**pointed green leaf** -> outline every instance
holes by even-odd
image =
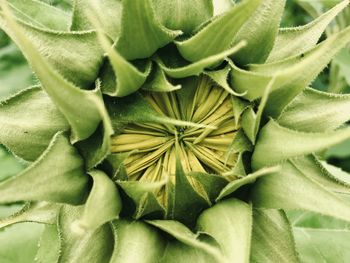
[[[156,195],[160,190],[165,185],[166,181],[160,182],[148,182],[126,181],[119,181],[118,184],[123,190],[133,201],[136,207],[134,214],[134,218],[138,219],[143,216],[154,214],[160,215],[161,217],[164,216],[165,212],[164,208],[160,205],[156,198]]]
[[[235,123],[237,126],[240,122],[241,118],[244,111],[247,110],[250,105],[250,103],[242,99],[235,96],[231,96],[232,103],[233,109],[233,111]]]
[[[83,161],[76,150],[69,142],[67,136],[61,133],[57,133],[46,150],[37,160],[21,173],[0,183],[0,203],[7,203],[21,201],[42,201],[61,202],[74,204],[78,204],[84,201],[88,187],[88,176],[84,173]]]
[[[84,208],[83,206],[67,206],[62,207],[58,222],[58,227],[60,239],[60,254],[57,263],[78,263],[85,262],[94,263],[109,262],[113,249],[114,238],[112,228],[110,224],[106,224],[99,228],[93,232],[77,233],[73,231],[74,227],[72,229],[73,222],[82,215]]]
[[[48,4],[41,1],[31,0],[6,0],[17,18],[34,26],[44,29],[49,29],[63,31],[67,31],[70,20],[69,14],[60,9]]]
[[[167,75],[174,78],[183,78],[191,76],[197,76],[201,74],[205,68],[215,65],[236,52],[245,46],[246,42],[242,41],[238,43],[238,44],[231,48],[222,52],[213,54],[209,56],[199,60],[191,64],[173,68],[171,66],[165,65],[161,59],[157,59],[158,64]]]
[[[268,62],[278,61],[292,56],[299,55],[315,46],[322,35],[326,28],[331,22],[349,3],[349,1],[341,1],[338,5],[311,22],[303,26],[290,28],[284,28],[280,29],[279,33],[276,39],[273,49],[269,55]]]
[[[216,201],[220,200],[229,195],[235,192],[236,190],[245,185],[254,183],[257,179],[263,176],[270,175],[280,170],[281,169],[277,166],[273,167],[263,168],[242,178],[238,179],[235,180],[231,182],[224,188],[222,190],[219,195],[216,199]]]
[[[103,117],[103,121],[98,127],[96,131],[87,139],[83,141],[78,142],[76,145],[80,153],[85,161],[85,165],[87,169],[92,169],[98,165],[109,155],[111,150],[110,147],[111,143],[110,142],[113,131],[110,127],[110,122],[109,118],[106,113]]]
[[[26,222],[34,222],[48,224],[54,224],[57,218],[58,212],[61,206],[58,204],[49,203],[45,202],[37,202],[35,203],[29,203],[24,206],[21,210],[10,216],[6,218],[0,219],[0,228],[19,223]]]
[[[235,38],[236,43],[241,40],[247,40],[248,46],[233,55],[233,60],[240,65],[245,65],[253,63],[261,63],[265,62],[273,47],[275,42],[283,12],[286,0],[264,0],[242,27]]]
[[[209,200],[214,204],[215,200],[223,188],[228,184],[228,180],[222,176],[211,174],[195,172],[190,172],[190,173],[186,175],[194,178],[201,184],[205,191],[208,196]]]
[[[340,230],[318,229],[314,229],[302,228],[294,228],[294,233],[297,247],[299,252],[300,258],[302,262],[347,262],[350,257],[350,243],[346,241],[350,240],[350,231],[341,229]]]
[[[121,26],[121,22],[122,4],[120,0],[101,0],[97,1],[89,0],[74,0],[74,4],[72,21],[70,29],[73,31],[84,31],[94,29],[89,18],[88,19],[88,14],[92,9],[97,17],[101,23],[102,29],[114,42],[120,34]]]
[[[278,119],[278,123],[286,127],[300,131],[315,132],[322,132],[334,130],[350,119],[350,95],[334,94],[323,92],[308,88],[295,98],[284,110]]]
[[[350,138],[350,129],[347,128],[325,133],[309,133],[292,130],[281,126],[271,119],[262,129],[259,136],[252,159],[252,165],[254,169],[257,169],[267,165],[275,164],[288,159],[291,158],[317,152],[328,148]]]
[[[160,229],[178,240],[183,243],[191,247],[198,249],[201,253],[205,253],[215,258],[217,262],[223,262],[224,260],[221,254],[220,248],[200,241],[198,237],[200,235],[194,233],[189,229],[185,226],[179,222],[170,220],[154,220],[146,222]]]
[[[248,92],[244,97],[252,101],[262,96],[265,90],[268,86],[268,82],[274,77],[276,78],[274,84],[271,89],[272,92],[269,100],[274,103],[267,103],[267,113],[272,116],[278,116],[285,106],[308,85],[309,85],[320,72],[329,62],[350,40],[350,28],[348,28],[330,37],[326,40],[304,54],[292,57],[284,60],[271,63],[250,65],[248,72],[233,65],[231,76],[231,84],[237,92]]]
[[[176,42],[177,47],[181,55],[186,59],[193,62],[199,61],[229,49],[235,37],[242,26],[253,13],[261,2],[261,0],[248,0],[234,7],[230,10],[220,16],[216,17],[205,27],[192,37],[187,40],[180,42]]]
[[[171,207],[172,211],[170,211],[170,218],[183,222],[188,225],[192,225],[195,219],[201,211],[209,206],[208,201],[201,195],[195,190],[188,180],[186,175],[184,171],[180,160],[177,154],[176,163],[176,179],[174,191],[174,195],[173,206]]]
[[[175,85],[170,82],[163,71],[158,64],[154,63],[152,67],[153,69],[147,79],[147,80],[142,87],[143,90],[145,90],[153,92],[169,92],[181,89],[181,85]]]
[[[114,153],[107,156],[104,162],[102,163],[101,168],[103,170],[114,180],[123,181],[127,181],[128,179],[127,173],[124,164],[124,162],[130,155],[129,151],[125,153],[117,153],[119,154]]]
[[[273,77],[270,82],[269,81],[268,86],[265,91],[259,104],[258,110],[256,114],[251,106],[248,108],[243,112],[242,117],[242,122],[241,120],[243,130],[252,143],[254,145],[256,141],[256,137],[260,128],[261,119],[267,103],[269,94],[271,89],[274,84],[275,79]]]
[[[237,133],[235,138],[229,147],[227,152],[227,156],[230,156],[231,154],[238,153],[243,153],[248,151],[249,152],[253,151],[254,148],[250,141],[241,129]]]
[[[0,103],[0,142],[10,149],[13,153],[22,158],[29,161],[35,161],[47,147],[56,131],[64,131],[69,129],[69,125],[63,115],[58,110],[45,92],[44,93],[40,87],[33,87],[23,91],[12,97]]]
[[[229,74],[231,70],[231,69],[230,65],[227,65],[224,69],[212,71],[205,71],[204,74],[210,77],[213,81],[232,95],[240,97],[241,96],[246,95],[243,93],[244,94],[239,94],[234,91],[230,86],[228,83]]]
[[[95,230],[107,222],[111,221],[114,219],[118,218],[122,207],[122,205],[118,190],[115,183],[104,173],[102,171],[94,170],[88,173],[93,177],[94,183],[88,198],[84,206],[84,211],[81,217],[74,223],[77,231],[82,231],[82,232]]]
[[[346,185],[350,185],[350,175],[348,172],[344,171],[340,168],[333,165],[331,165],[324,161],[321,161],[321,166],[329,173],[334,177],[341,182]]]
[[[344,201],[325,188],[320,184],[308,178],[291,164],[289,163],[284,163],[281,171],[270,176],[264,177],[257,181],[251,191],[251,199],[255,207],[262,208],[267,208],[291,210],[304,210],[316,212],[321,214],[335,217],[346,221],[350,221],[350,207],[349,203]]]
[[[246,160],[244,158],[244,153],[239,153],[238,156],[237,161],[235,165],[231,171],[229,172],[230,174],[231,175],[240,177],[248,175],[247,174],[246,167],[246,163],[245,165]],[[247,166],[248,168],[249,166],[249,165]]]
[[[255,144],[255,134],[257,118],[256,114],[253,109],[252,107],[249,107],[243,112],[241,120],[242,129],[243,129],[245,134],[252,143]]]
[[[81,154],[84,158],[87,169],[92,169],[98,165],[109,155],[111,151],[110,147],[111,143],[111,136],[114,132],[112,127],[110,118],[106,110],[104,105],[100,108],[100,112],[102,120],[97,129],[88,139],[81,141],[76,144]],[[96,90],[101,90],[101,82],[97,80],[97,86]],[[97,106],[102,106],[101,104]]]
[[[233,199],[228,199],[228,200],[220,202],[211,208],[204,211],[198,218],[197,225],[198,230],[205,232],[214,237],[221,247],[224,255],[230,263],[231,262],[244,263],[249,261],[252,220],[252,208],[247,204],[239,200]]]
[[[73,8],[71,24],[70,29],[72,31],[78,31],[91,30],[92,26],[87,16],[86,11],[91,6],[91,2],[90,1],[82,0],[74,0],[73,3]],[[103,1],[98,1],[101,2],[105,2]]]
[[[298,255],[295,249],[294,239],[291,227],[284,212],[278,210],[256,209],[253,212],[254,221],[253,222],[252,245],[250,262],[269,262],[292,263],[299,263]]]
[[[100,92],[98,89],[91,91],[81,90],[71,83],[67,81],[52,68],[49,63],[34,46],[17,23],[15,22],[6,5],[2,4],[1,6],[4,12],[6,24],[11,30],[13,37],[17,40],[17,44],[20,46],[30,62],[35,72],[39,78],[43,87],[71,125],[73,134],[72,135],[72,141],[74,142],[85,139],[91,135],[96,129],[102,118],[107,118]],[[80,120],[83,115],[84,117],[84,121]],[[77,101],[81,102],[78,104],[75,102]],[[78,62],[82,62],[79,58]],[[66,48],[68,46],[62,45]]]
[[[167,28],[174,30],[180,30],[186,34],[191,34],[199,25],[208,20],[212,17],[213,13],[213,4],[211,0],[195,0],[189,1],[185,0],[175,1],[169,1],[165,0],[157,1],[153,0],[155,12],[157,17],[162,24]]]
[[[315,156],[305,156],[307,157],[302,157],[291,160],[290,161],[297,169],[307,177],[312,180],[320,184],[329,190],[335,193],[350,194],[350,181],[347,182],[340,179],[327,170],[325,165],[318,160]],[[350,175],[349,177],[348,179],[350,179]]]
[[[98,38],[104,51],[106,52],[111,66],[112,66],[114,73],[114,86],[111,87],[103,92],[107,95],[121,97],[126,96],[138,90],[145,81],[151,70],[151,62],[149,61],[146,62],[146,66],[144,72],[140,72],[135,66],[130,63],[125,59],[117,52],[103,32],[102,26],[98,20],[95,20],[91,15],[91,20],[96,28],[98,33]]]
[[[0,257],[2,263],[26,262],[30,263],[34,263],[34,259],[38,248],[37,244],[40,238],[40,236],[43,230],[43,226],[39,224],[33,223],[25,223],[13,226],[6,229],[0,232]]]
[[[135,221],[117,220],[113,222],[114,237],[116,241],[114,246],[114,250],[112,258],[110,262],[113,263],[128,263],[132,262],[153,263],[158,261],[161,257],[163,253],[166,243],[164,239],[156,229],[146,224],[141,221]]]
[[[166,29],[157,19],[154,12],[151,0],[124,0],[122,3],[122,20],[121,31],[116,45],[117,49],[125,59],[130,60],[149,57],[158,49],[171,42],[175,37],[181,33],[181,31],[174,31]]]

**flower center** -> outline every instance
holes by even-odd
[[[231,170],[236,163],[237,159],[237,154],[229,154],[229,149],[239,128],[235,123],[233,114],[231,97],[228,92],[216,85],[206,77],[200,77],[192,93],[183,86],[181,90],[167,93],[153,92],[144,92],[143,96],[152,107],[160,114],[174,119],[187,121],[198,124],[198,126],[177,127],[173,125],[156,123],[136,123],[127,125],[122,133],[113,137],[112,142],[112,152],[117,153],[131,152],[124,162],[130,180],[154,182],[169,179],[175,183],[176,156],[179,156],[185,172],[199,172],[223,175]],[[196,182],[191,182],[192,178],[188,177],[190,182],[195,186]]]

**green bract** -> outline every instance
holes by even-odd
[[[4,100],[0,106],[0,142],[18,157],[30,163],[23,172],[0,182],[0,203],[28,202],[21,211],[0,221],[0,227],[22,222],[36,222],[46,224],[36,259],[40,262],[112,262],[299,262],[290,225],[284,210],[308,210],[350,222],[350,205],[343,196],[350,194],[349,179],[340,176],[318,159],[317,153],[350,138],[350,129],[341,126],[350,119],[350,96],[320,92],[307,87],[338,52],[350,42],[350,28],[346,28],[319,43],[321,35],[333,18],[347,6],[349,1],[343,1],[305,26],[294,28],[278,28],[285,5],[285,0],[246,0],[236,4],[230,1],[188,0],[75,0],[72,15],[37,0],[1,0],[0,26],[21,49],[40,83]]]

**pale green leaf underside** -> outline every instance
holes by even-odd
[[[252,14],[260,3],[262,0],[249,0],[234,7],[230,10],[220,16],[216,17],[204,28],[195,35],[187,40],[180,42],[176,42],[177,47],[181,55],[186,59],[193,62],[201,60],[227,50],[231,45],[237,33],[241,27]]]
[[[294,239],[291,227],[285,214],[281,210],[263,209],[255,209],[253,212],[254,221],[253,219],[252,244],[250,262],[258,263],[263,262],[295,263],[299,262],[298,256],[295,248]]]
[[[110,147],[111,143],[111,135],[114,133],[109,115],[106,110],[104,105],[99,101],[96,106],[99,106],[98,110],[100,111],[101,119],[102,119],[96,131],[88,139],[79,142],[75,145],[79,148],[81,154],[84,158],[86,167],[88,170],[92,169],[102,162],[111,151]],[[101,84],[98,80],[96,91],[101,90]]]
[[[63,115],[58,110],[44,91],[39,87],[33,87],[19,93],[13,97],[1,102],[0,107],[0,143],[6,145],[13,153],[22,158],[29,161],[33,161],[37,159],[47,147],[55,133],[59,131],[65,131],[69,130],[69,126]]]
[[[268,100],[269,94],[274,84],[276,78],[272,78],[270,82],[266,85],[268,85],[263,95],[259,105],[258,110],[255,114],[255,112],[252,107],[248,107],[244,112],[243,111],[241,124],[243,129],[245,133],[252,143],[254,145],[256,142],[256,138],[260,128],[261,119],[262,119],[265,108]]]
[[[34,26],[44,29],[49,29],[63,31],[67,31],[69,26],[70,18],[69,14],[53,6],[37,0],[6,0],[17,18]]]
[[[272,167],[264,168],[261,169],[256,172],[247,175],[242,178],[234,180],[223,188],[216,200],[220,200],[229,195],[233,193],[238,189],[243,186],[248,184],[252,184],[259,178],[263,176],[267,176],[276,172],[280,169],[277,165],[276,167]]]
[[[204,74],[211,78],[212,80],[229,93],[235,96],[239,96],[238,97],[245,95],[244,93],[242,94],[237,93],[232,89],[228,83],[228,79],[231,69],[230,65],[227,65],[224,69],[218,70],[208,71],[210,70],[204,71]]]
[[[58,72],[69,81],[82,88],[87,89],[92,86],[99,72],[99,68],[102,64],[103,54],[102,50],[98,44],[96,33],[92,31],[73,32],[57,31],[46,29],[38,28],[24,22],[17,21],[17,27],[13,28],[11,23],[4,24],[6,20],[5,15],[0,12],[0,25],[16,43],[29,61],[33,69],[40,79],[41,76],[34,64],[33,58],[34,52],[29,50],[30,48],[26,42],[30,41],[30,45],[33,46],[36,53],[40,54],[52,68]],[[17,36],[20,29],[22,37]],[[21,39],[25,37],[26,40]]]
[[[253,186],[251,199],[252,197],[253,206],[261,208],[269,208],[289,210],[307,210],[349,221],[350,215],[350,204],[344,201],[335,195],[320,184],[309,178],[290,163],[286,161],[283,165],[281,172],[262,178]]]
[[[114,246],[114,250],[110,263],[127,263],[132,262],[153,263],[161,258],[166,244],[165,240],[163,238],[155,228],[150,226],[145,223],[141,221],[134,221],[118,220],[113,223],[113,228],[116,241]]]
[[[320,184],[325,187],[329,190],[335,193],[346,194],[350,195],[350,176],[347,174],[339,177],[339,170],[333,170],[335,169],[327,170],[330,166],[320,161],[314,156],[307,156],[305,157],[300,157],[289,161],[298,169],[298,170],[310,179]]]
[[[91,19],[95,25],[98,30],[98,38],[101,45],[107,55],[114,72],[115,86],[110,88],[112,90],[107,90],[103,93],[113,96],[121,97],[129,95],[137,91],[146,80],[151,70],[151,63],[152,62],[148,61],[144,72],[140,72],[136,67],[129,62],[115,50],[114,46],[112,46],[110,42],[104,34],[102,30],[102,25],[97,20],[95,21],[92,16]]]
[[[57,133],[48,147],[40,157],[26,169],[21,173],[6,180],[0,183],[0,203],[8,203],[20,201],[45,201],[65,203],[78,204],[84,201],[88,187],[88,177],[84,171],[84,164],[76,149],[70,143],[66,136],[61,133]]]
[[[233,47],[220,53],[211,55],[186,66],[175,68],[173,68],[164,64],[161,59],[157,59],[158,64],[167,75],[174,78],[183,78],[191,76],[197,76],[201,74],[205,68],[215,65],[223,60],[229,56],[235,53],[245,46],[246,42],[242,41]]]
[[[184,0],[175,1],[161,0],[152,0],[156,16],[163,25],[167,28],[173,30],[180,30],[186,34],[191,34],[199,25],[208,20],[212,17],[213,13],[213,4],[211,0],[194,0],[190,1]]]
[[[88,15],[92,13],[96,16],[102,25],[104,31],[114,42],[120,34],[121,26],[121,21],[122,5],[120,0],[101,0],[97,1],[89,0],[74,0],[74,5],[71,25],[70,28],[71,31],[84,31],[94,29],[88,16]]]
[[[331,165],[324,161],[321,161],[322,166],[326,169],[326,171],[330,173],[339,180],[343,182],[347,185],[350,185],[350,175],[349,173],[345,171],[340,168],[333,165]]]
[[[252,222],[252,208],[247,204],[239,200],[233,199],[228,199],[217,204],[211,208],[203,212],[198,218],[197,225],[198,230],[202,231],[211,235],[218,243],[220,245],[224,255],[229,262],[245,263],[249,261],[251,236]]]
[[[202,242],[198,239],[198,235],[195,234],[189,229],[178,221],[164,220],[154,220],[152,221],[146,221],[150,224],[156,227],[169,234],[176,239],[181,242],[191,247],[199,250],[199,253],[205,253],[213,257],[219,262],[224,261],[224,259],[221,254],[221,250],[212,245]]]
[[[343,141],[350,138],[350,129],[346,128],[335,131],[324,133],[301,132],[280,126],[276,121],[270,119],[269,123],[264,126],[261,131],[256,145],[252,159],[252,165],[254,169],[262,168],[267,165],[272,165],[288,159],[313,153],[326,149]]]
[[[174,38],[182,32],[180,31],[172,31],[166,28],[157,21],[152,5],[151,0],[127,0],[122,2],[122,21],[120,35],[116,43],[117,50],[120,52],[125,59],[130,60],[150,57],[156,50],[173,41]]]
[[[248,92],[244,97],[249,100],[254,100],[262,96],[265,90],[268,86],[267,83],[275,76],[275,82],[271,89],[272,93],[267,106],[267,113],[273,116],[278,116],[285,106],[308,85],[309,85],[324,67],[328,64],[332,57],[346,45],[350,40],[350,28],[348,28],[330,37],[326,40],[304,54],[299,56],[295,56],[281,61],[274,62],[274,63],[250,65],[249,71],[243,70],[233,65],[231,77],[231,84],[237,92]]]
[[[194,248],[186,245],[176,240],[168,240],[167,244],[161,259],[160,258],[159,263],[167,263],[190,262],[204,262],[202,263],[209,262],[222,262],[224,261],[219,261],[208,254],[199,249]]]
[[[300,131],[311,132],[324,132],[334,130],[349,120],[350,120],[350,95],[334,94],[322,92],[308,88],[299,95],[287,106],[278,119],[278,123],[286,127]]]
[[[306,228],[321,229],[339,230],[340,229],[345,230],[345,229],[349,230],[350,228],[350,222],[345,221],[332,217],[318,214],[313,212],[308,211],[304,211],[296,210],[294,211],[286,211],[287,216],[292,225],[294,229],[298,227]]]
[[[118,217],[122,207],[121,201],[118,190],[115,183],[103,172],[98,170],[94,170],[89,173],[92,177],[94,182],[88,198],[84,206],[84,211],[81,217],[77,219],[75,223],[76,231],[84,233],[84,231],[93,231],[100,227],[104,224]]]
[[[26,222],[34,222],[46,224],[55,224],[59,210],[61,205],[52,203],[42,202],[34,202],[32,203],[27,203],[21,210],[10,216],[6,218],[0,219],[0,229],[7,226],[19,223]]]
[[[214,2],[213,0],[214,12],[214,16],[215,16],[219,15],[229,10],[235,5],[235,1],[229,0],[215,0]]]
[[[139,219],[143,216],[146,216],[150,214],[157,214],[163,217],[165,213],[165,209],[159,203],[156,197],[156,192],[157,194],[164,185],[165,185],[166,181],[156,182],[142,182],[142,183],[135,181],[119,181],[118,184],[129,198],[131,198],[135,205],[135,210],[133,216],[135,219]]]
[[[236,54],[233,55],[233,60],[240,65],[245,65],[253,63],[263,63],[269,55],[274,45],[276,36],[277,35],[280,23],[283,13],[286,0],[263,0],[260,5],[240,29],[235,39],[236,42],[243,40],[247,41],[248,45]]]
[[[278,61],[292,56],[301,54],[314,47],[317,43],[322,34],[326,28],[337,15],[348,5],[349,1],[342,1],[342,2],[330,10],[311,22],[303,26],[292,28],[281,28],[277,37],[273,49],[269,55],[268,62]]]
[[[42,86],[69,122],[72,129],[72,141],[74,142],[88,138],[96,129],[102,119],[106,118],[104,107],[100,93],[97,89],[93,91],[82,90],[67,81],[53,69],[47,61],[34,46],[13,18],[9,12],[6,5],[2,4],[6,22],[18,44],[22,49],[41,82]],[[85,116],[85,120],[81,122],[81,116]],[[80,100],[79,104],[75,103]]]
[[[38,241],[43,230],[43,226],[35,223],[22,223],[24,224],[17,225],[10,227],[5,230],[0,232],[0,257],[2,263],[26,262],[30,263],[34,263],[34,259],[36,254]]]
[[[57,263],[60,251],[60,243],[59,238],[58,229],[56,224],[52,225],[45,225],[45,227],[38,244],[38,250],[35,258],[36,262],[41,263],[45,262],[46,263]]]
[[[85,262],[94,263],[109,262],[113,249],[113,240],[114,240],[112,228],[110,224],[106,224],[94,231],[93,232],[77,233],[73,231],[72,226],[73,222],[83,214],[83,206],[67,206],[62,207],[58,221],[58,231],[60,239],[60,248],[58,261],[55,263],[78,263]]]
[[[152,67],[152,70],[149,75],[146,82],[142,85],[142,89],[145,90],[153,92],[169,92],[181,89],[181,85],[177,84],[172,84],[167,78],[167,77],[164,72],[160,67],[158,64],[154,63]]]
[[[350,257],[350,243],[346,241],[350,240],[350,231],[341,229],[337,230],[323,229],[316,229],[295,227],[293,232],[294,234],[301,261],[306,263],[309,262],[347,262]]]

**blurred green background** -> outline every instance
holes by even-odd
[[[297,211],[287,213],[292,224],[296,240],[296,245],[300,253],[300,257],[303,262],[328,262],[332,263],[345,262],[350,262],[350,224],[316,214]],[[4,33],[0,31],[0,101],[1,101],[23,89],[37,83],[36,79],[21,53]],[[43,230],[42,226],[31,223],[25,223],[12,226],[0,231],[0,263],[29,263],[34,261],[38,241]],[[312,87],[316,89],[338,93],[350,93],[350,48],[341,51],[332,62],[313,83]],[[307,23],[340,1],[334,0],[287,0],[287,8],[281,23],[283,27],[299,26]],[[321,154],[327,162],[343,169],[338,171],[349,177],[349,174],[342,171],[350,172],[350,140],[349,140]],[[0,181],[14,175],[26,167],[26,163],[11,155],[4,147],[0,145]],[[327,30],[324,38],[340,30],[350,24],[350,7],[348,7]],[[56,6],[71,13],[71,0],[41,0]],[[21,208],[22,204],[8,206],[0,206],[0,218],[7,216]],[[231,1],[229,0],[213,0],[217,1]],[[339,261],[340,257],[346,261]]]

